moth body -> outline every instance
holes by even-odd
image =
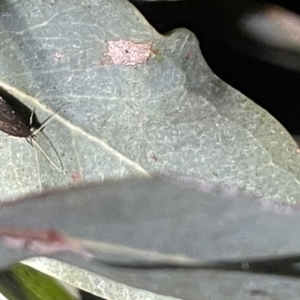
[[[63,170],[56,166],[44,151],[38,144],[34,139],[37,133],[41,131],[45,137],[46,137],[56,153],[62,167],[63,169],[63,166],[58,154],[51,142],[47,137],[42,131],[46,124],[50,122],[54,116],[62,107],[62,106],[50,117],[41,124],[38,120],[34,112],[26,106],[11,96],[10,97],[10,101],[6,101],[0,94],[0,131],[4,132],[12,136],[24,138],[33,146],[33,145],[37,146],[40,150],[55,168],[61,172]]]
[[[34,138],[34,130],[39,127],[40,127],[40,123],[38,122],[36,117],[32,111],[27,108],[23,108],[20,110],[7,102],[0,95],[0,130],[12,136],[19,137],[23,137],[30,140],[30,139]]]

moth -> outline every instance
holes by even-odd
[[[38,132],[42,132],[54,150],[56,154],[59,159],[61,165],[63,169],[62,163],[56,150],[48,138],[42,131],[45,126],[51,121],[56,114],[64,105],[59,108],[53,115],[48,118],[42,123],[39,122],[35,114],[35,110],[31,110],[26,106],[18,100],[11,95],[4,98],[4,97],[0,95],[0,130],[12,136],[16,137],[25,138],[31,146],[36,146],[44,155],[55,168],[61,172],[62,170],[55,164],[34,139]]]

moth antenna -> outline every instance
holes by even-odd
[[[36,135],[36,134],[44,128],[54,117],[63,106],[65,106],[66,103],[64,104],[58,109],[54,112],[52,116],[48,117],[45,121],[44,120],[40,127],[36,129],[32,132],[32,136]]]
[[[64,169],[64,167],[60,157],[56,149],[51,141],[46,134],[42,131],[43,132],[41,132],[48,141],[51,146],[53,149],[59,161],[63,171]]]
[[[31,139],[31,141],[34,145],[38,147],[39,149],[44,155],[48,160],[59,172],[63,172],[60,168],[56,166],[56,165],[45,152],[34,139]]]

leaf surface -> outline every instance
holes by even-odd
[[[30,147],[24,139],[1,139],[0,176],[1,180],[0,191],[1,199],[6,201],[33,193],[109,178],[121,178],[129,175],[148,176],[154,172],[173,172],[197,178],[208,185],[225,184],[233,188],[242,188],[258,197],[269,197],[276,201],[295,203],[299,201],[299,157],[296,144],[282,126],[267,113],[214,75],[205,62],[199,49],[199,44],[194,35],[185,29],[176,30],[167,36],[162,36],[155,32],[132,5],[123,0],[47,1],[29,0],[25,2],[8,0],[0,3],[0,86],[14,95],[31,108],[35,108],[41,122],[64,103],[68,103],[44,130],[54,145],[65,167],[65,172],[60,174],[51,166],[41,153]],[[38,134],[37,141],[57,164],[57,160],[47,140]],[[10,251],[2,258],[5,263],[15,262],[17,258],[25,258],[23,251],[17,253]],[[65,221],[70,232],[79,234],[79,225],[72,223],[77,217],[69,214]],[[56,264],[52,270],[58,277],[70,280],[69,274],[62,272],[61,264]],[[72,282],[86,283],[82,270],[72,273]],[[55,209],[56,213],[48,216],[55,224],[61,222],[60,211]],[[165,295],[172,289],[167,285],[155,290]],[[28,219],[24,211],[19,217],[20,225]],[[82,211],[90,209],[82,198]],[[82,238],[87,234],[82,226]],[[85,260],[82,267],[89,268]],[[191,297],[196,295],[191,287]],[[87,288],[95,292],[95,286]],[[157,279],[156,284],[160,284],[163,280]],[[148,281],[144,276],[142,284]],[[112,290],[119,289],[117,284]]]
[[[220,284],[220,276],[238,278],[236,282],[227,284],[233,299],[242,299],[249,291],[244,285],[251,278],[263,293],[268,294],[270,286],[280,280],[269,275],[253,275],[230,272],[225,270],[251,270],[257,273],[258,267],[252,270],[257,261],[265,261],[278,258],[299,257],[300,233],[294,229],[300,227],[299,206],[277,204],[270,200],[257,199],[241,191],[233,190],[221,186],[206,190],[207,186],[195,179],[188,178],[184,180],[168,176],[163,179],[153,177],[152,179],[130,179],[119,182],[107,182],[103,184],[39,196],[3,206],[0,212],[1,259],[0,264],[2,268],[16,261],[33,256],[44,255],[70,263],[131,287],[147,290],[159,294],[186,299],[198,299],[208,292],[218,299],[223,291],[224,285],[215,291],[211,286]],[[296,299],[299,287],[293,285],[293,280],[284,279],[289,287],[283,289],[280,284],[271,294],[283,300],[289,292]],[[208,265],[215,265],[220,263],[226,264],[219,270],[203,270]],[[200,278],[212,281],[205,291],[199,283]],[[261,273],[270,273],[271,268],[268,262],[269,267],[260,268]],[[171,266],[157,270],[150,267],[159,265]],[[183,266],[199,266],[198,269],[182,269]],[[231,267],[240,263],[240,269]],[[282,262],[282,271],[288,266]],[[295,263],[293,271],[300,270]],[[293,275],[287,271],[280,275]],[[130,268],[142,264],[142,268]],[[218,274],[214,280],[210,277]],[[96,275],[95,282],[100,279]]]

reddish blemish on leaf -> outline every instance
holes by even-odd
[[[6,237],[19,238],[21,237],[27,240],[39,240],[45,242],[58,242],[62,243],[66,241],[66,239],[63,234],[55,230],[51,229],[41,231],[37,231],[29,229],[5,226],[3,228],[1,225],[0,230],[0,238],[2,237]]]
[[[189,51],[186,55],[186,57],[185,57],[187,60],[191,58],[191,56],[195,55],[194,54],[194,51]]]
[[[140,64],[146,63],[152,52],[151,43],[135,43],[131,41],[122,40],[118,41],[107,41],[108,47],[108,52],[104,54],[110,57],[112,61],[114,65],[125,65],[134,66]]]
[[[77,172],[76,172],[72,174],[72,180],[75,182],[80,181],[82,178],[81,174]]]
[[[63,53],[58,51],[58,52],[55,53],[55,58],[57,59],[61,59],[63,57]]]
[[[66,236],[60,232],[56,230],[52,229],[40,230],[35,230],[28,228],[24,228],[5,226],[0,226],[0,238],[4,241],[6,245],[12,248],[19,249],[27,249],[33,251],[35,254],[42,255],[50,254],[58,252],[71,252],[76,253],[86,258],[90,258],[93,256],[79,245]]]

